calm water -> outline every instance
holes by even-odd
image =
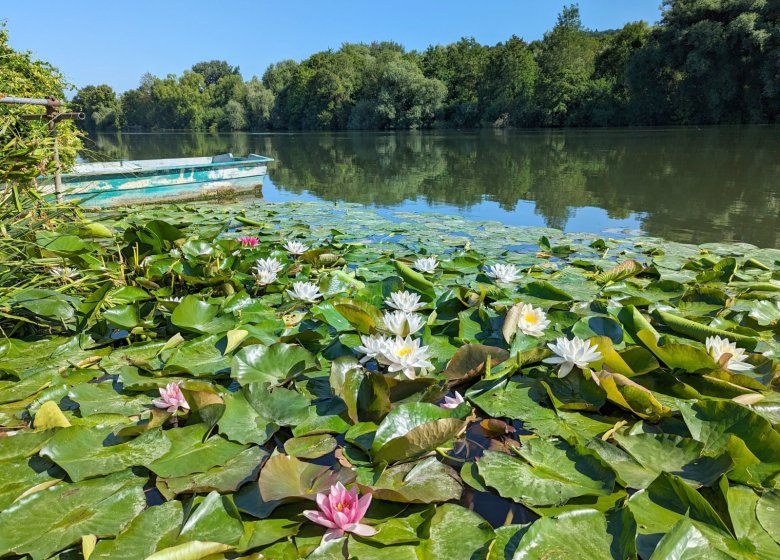
[[[465,132],[218,134],[201,133],[93,134],[83,155],[87,159],[137,159],[208,155],[231,151],[240,156],[251,152],[275,158],[263,187],[263,197],[268,201],[315,200],[358,202],[385,211],[433,211],[460,215],[473,219],[491,219],[514,225],[545,225],[571,231],[612,232],[616,229],[638,230],[675,241],[700,243],[731,240],[744,241],[761,246],[780,247],[780,127],[725,127],[715,128]]]

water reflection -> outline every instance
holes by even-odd
[[[237,154],[253,152],[276,158],[263,191],[267,200],[311,199],[356,202],[388,209],[457,213],[475,219],[496,219],[515,225],[546,225],[570,231],[602,231],[608,228],[640,228],[649,234],[685,242],[740,240],[763,246],[780,246],[780,129],[768,127],[723,127],[698,129],[573,130],[333,134],[311,133],[281,134],[220,134],[196,133],[96,135],[84,156],[91,159],[134,159],[202,155],[231,151]]]

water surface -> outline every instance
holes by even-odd
[[[680,242],[743,241],[766,247],[780,247],[780,127],[715,127],[703,128],[497,131],[456,132],[212,134],[206,133],[94,134],[87,142],[86,159],[143,159],[208,155],[226,152],[243,155],[251,152],[276,158],[263,185],[263,197],[268,201],[311,200],[362,203],[382,211],[433,211],[480,220],[491,219],[514,225],[550,226],[569,231],[613,233],[618,230],[634,230]]]

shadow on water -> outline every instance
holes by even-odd
[[[648,234],[682,242],[746,241],[761,246],[780,246],[780,129],[769,127],[716,127],[706,128],[583,130],[488,131],[471,132],[216,134],[202,133],[94,134],[83,156],[87,159],[136,159],[204,155],[231,151],[237,154],[258,153],[275,158],[264,187],[265,199],[275,201],[302,199],[362,203],[387,211],[433,211],[460,215],[472,219],[491,219],[514,225],[545,225],[571,231],[600,232],[613,229],[640,229]]]

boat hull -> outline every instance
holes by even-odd
[[[197,198],[220,192],[251,189],[262,185],[263,179],[267,172],[267,162],[272,160],[258,156],[246,158],[233,158],[230,154],[213,158],[192,158],[176,160],[146,160],[97,164],[84,164],[77,166],[75,172],[62,176],[62,194],[67,198],[88,198],[91,205],[110,205],[189,198]],[[40,190],[44,196],[53,196],[55,192],[52,177],[47,177],[42,182]]]

